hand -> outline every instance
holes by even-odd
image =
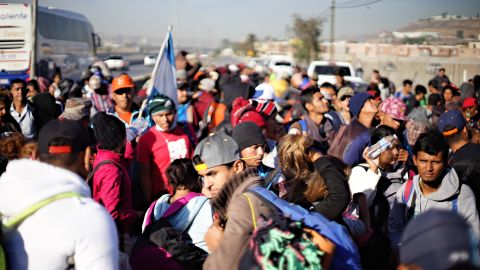
[[[406,163],[408,159],[408,153],[405,149],[401,149],[400,148],[398,157],[397,161],[399,162]]]
[[[366,147],[363,152],[362,156],[366,161],[371,171],[372,171],[377,174],[378,172],[379,157],[376,158],[372,160],[367,154],[370,148],[371,147]]]
[[[210,253],[215,251],[218,247],[219,246],[222,239],[223,239],[223,235],[224,231],[220,224],[220,220],[218,216],[214,215],[213,222],[213,223],[208,230],[205,235],[204,239],[208,249]]]

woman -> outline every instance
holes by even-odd
[[[167,175],[169,180],[169,184],[174,188],[174,195],[166,194],[162,196],[152,204],[146,214],[142,227],[142,231],[150,224],[160,219],[168,212],[172,212],[171,206],[175,204],[181,208],[174,213],[168,216],[167,218],[171,225],[180,233],[185,232],[189,235],[193,244],[207,252],[208,250],[203,238],[212,223],[213,217],[212,209],[208,198],[199,193],[202,188],[202,184],[199,180],[199,176],[190,159],[182,158],[173,161],[167,169]]]
[[[318,212],[331,220],[342,222],[342,214],[346,208],[350,200],[350,196],[345,175],[343,171],[338,168],[332,158],[327,156],[323,156],[320,151],[315,148],[314,141],[310,136],[298,134],[287,134],[280,140],[278,148],[279,163],[285,178],[286,194],[282,197],[290,202],[295,203],[307,209]]]

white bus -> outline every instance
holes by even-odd
[[[86,69],[96,60],[95,51],[99,41],[98,36],[93,32],[93,28],[88,19],[83,15],[69,11],[51,8],[39,7],[37,18],[36,75],[51,79],[56,71],[60,70],[63,78],[79,79],[81,72]],[[25,4],[0,4],[0,85],[8,85],[13,78],[21,78],[25,80],[29,78],[29,70],[33,46],[32,41],[32,16],[31,5]]]

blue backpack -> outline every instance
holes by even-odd
[[[357,248],[345,227],[335,222],[329,220],[317,212],[310,212],[299,206],[288,202],[278,197],[270,191],[262,187],[254,187],[247,190],[270,205],[274,206],[286,216],[295,221],[300,221],[309,227],[327,238],[334,243],[336,247],[330,269],[335,270],[349,270],[362,269],[360,261],[360,257]]]

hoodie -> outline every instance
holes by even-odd
[[[117,234],[114,222],[106,210],[90,198],[90,190],[83,179],[73,172],[38,161],[23,159],[25,160],[14,160],[9,163],[6,171],[0,178],[0,210],[4,220],[15,216],[25,209],[44,199],[66,192],[77,192],[82,198],[66,198],[55,201],[45,206],[22,222],[15,230],[4,232],[6,248],[11,269],[67,269],[67,257],[74,256],[75,269],[118,269],[118,245]]]
[[[415,191],[414,217],[431,209],[445,209],[458,212],[470,225],[477,236],[479,235],[480,224],[475,201],[475,197],[472,191],[468,186],[461,184],[457,175],[454,169],[449,168],[446,173],[438,190],[426,196],[422,193],[419,185],[420,179],[419,174],[413,178],[413,188],[411,198]],[[396,193],[393,207],[390,213],[389,222],[389,231],[391,240],[391,244],[394,249],[398,249],[402,233],[408,221],[406,213],[412,204],[410,201],[407,207],[404,203],[402,198],[407,184],[405,182]],[[457,199],[457,210],[452,209],[454,199]]]

